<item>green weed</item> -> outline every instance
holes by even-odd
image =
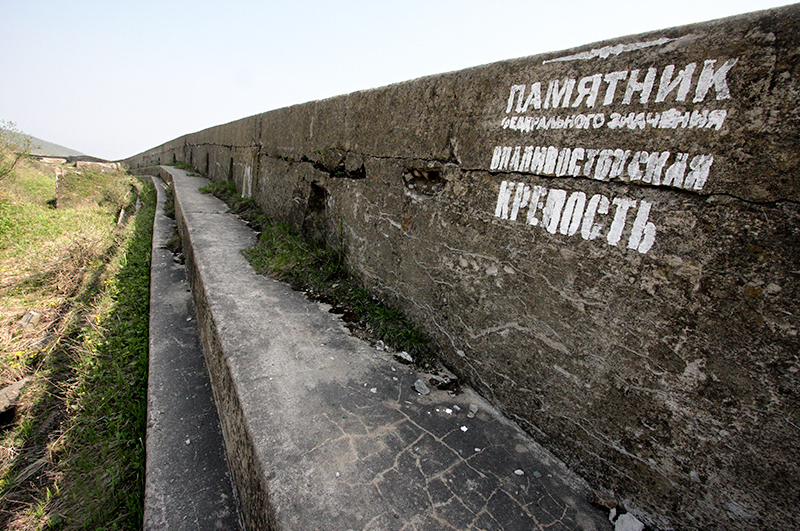
[[[312,297],[332,305],[344,314],[347,321],[358,324],[376,338],[398,351],[407,351],[420,365],[430,365],[435,358],[435,353],[426,334],[406,317],[401,310],[387,305],[372,294],[347,267],[345,249],[316,238],[305,237],[300,231],[286,224],[276,222],[265,216],[254,201],[241,198],[230,181],[215,181],[200,190],[205,193],[212,193],[227,203],[233,212],[239,214],[261,233],[257,245],[243,252],[257,272],[283,280],[306,292]]]
[[[167,217],[174,220],[175,218],[175,212],[174,191],[171,182],[166,185],[165,189],[164,215]]]
[[[209,193],[223,200],[229,207],[232,212],[237,215],[249,224],[251,228],[257,232],[263,232],[265,228],[271,224],[271,220],[265,215],[257,204],[253,199],[243,197],[236,191],[234,183],[227,181],[213,181],[199,190],[203,193]]]
[[[166,164],[165,165],[173,167],[193,173],[199,173],[197,169],[191,164],[183,162],[174,162]]]
[[[0,435],[0,529],[140,529],[142,520],[149,286],[150,241],[155,194],[150,184],[119,172],[75,172],[66,181],[71,198],[55,207],[56,187],[53,169],[25,162],[0,188],[0,386],[26,375],[32,378],[18,405],[14,421]],[[41,323],[35,330],[21,330],[13,325],[30,308],[42,313]],[[117,226],[118,210],[127,209],[131,214],[126,225]],[[145,206],[136,214],[132,208],[138,194]]]

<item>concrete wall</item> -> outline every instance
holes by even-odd
[[[798,336],[800,257],[800,130],[800,5],[593,44],[576,49],[508,61],[276,110],[185,136],[127,160],[132,167],[186,161],[213,179],[229,179],[273,216],[313,230],[322,225],[346,246],[350,263],[368,284],[424,325],[441,347],[444,361],[596,487],[608,489],[658,528],[751,529],[800,527],[800,436]]]

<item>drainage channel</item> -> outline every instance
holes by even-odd
[[[164,215],[165,185],[161,179],[153,177],[158,196],[158,206],[154,222],[152,253],[150,313],[150,348],[148,390],[148,412],[144,522],[144,531],[213,529],[242,530],[237,503],[225,456],[223,439],[206,368],[186,268],[167,244],[176,232],[175,221]]]

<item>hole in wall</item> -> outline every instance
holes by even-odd
[[[206,175],[209,175],[210,165],[210,157],[208,152],[207,151],[205,158],[205,171]]]
[[[316,183],[311,183],[309,197],[307,207],[307,211],[318,213],[324,213],[327,196],[327,191],[321,186]]]
[[[442,175],[442,171],[437,168],[427,168],[423,169],[417,168],[413,168],[406,171],[403,176],[405,186],[409,189],[421,194],[432,196],[437,195],[443,191],[446,182]]]
[[[305,235],[317,241],[324,242],[325,240],[326,227],[325,220],[326,216],[327,190],[316,183],[310,183],[309,195],[306,204],[306,210],[302,226],[302,230]]]
[[[316,151],[316,160],[304,159],[313,163],[315,169],[328,173],[331,177],[336,178],[365,179],[366,177],[364,162],[361,156],[355,153],[345,151],[333,148],[324,148]]]

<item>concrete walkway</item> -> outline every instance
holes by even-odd
[[[148,389],[148,422],[146,448],[146,470],[144,530],[242,530],[224,454],[224,446],[202,350],[185,266],[177,262],[173,253],[164,246],[175,231],[175,222],[164,215],[164,181],[153,177],[158,193],[158,205],[154,223],[152,250],[150,315],[150,347]]]
[[[197,192],[207,181],[173,168],[160,167],[173,179],[178,223],[182,235],[202,339],[227,446],[226,450],[248,530],[281,529],[286,531],[341,530],[600,530],[613,528],[605,513],[586,503],[587,485],[469,388],[456,396],[432,388],[429,394],[419,394],[413,384],[429,377],[350,334],[338,317],[282,283],[257,275],[240,253],[256,241],[255,235],[216,198]]]

